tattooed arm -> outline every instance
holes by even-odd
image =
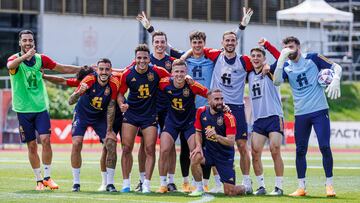
[[[69,105],[72,105],[76,103],[79,99],[82,94],[88,89],[88,85],[85,83],[81,83],[79,88],[70,96],[68,101]]]
[[[106,162],[106,167],[109,168],[115,169],[117,159],[116,148],[116,142],[117,140],[116,135],[113,130],[113,124],[115,117],[115,108],[116,102],[115,100],[111,100],[108,106],[107,111],[107,131],[105,143],[105,147],[107,151]]]

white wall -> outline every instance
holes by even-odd
[[[60,63],[75,64],[88,64],[95,63],[99,57],[107,57],[111,59],[115,67],[123,67],[130,62],[134,55],[133,51],[138,43],[138,22],[134,19],[112,18],[86,17],[78,16],[64,16],[60,15],[46,14],[44,17],[44,31],[43,46],[44,52]],[[207,35],[207,47],[220,48],[221,44],[222,32],[236,28],[237,23],[221,23],[195,22],[170,20],[153,20],[152,23],[156,29],[166,32],[170,43],[175,47],[182,50],[187,50],[189,47],[189,33],[194,30],[203,30]],[[249,25],[244,34],[244,47],[245,53],[249,53],[250,49],[257,45],[257,41],[263,36],[275,44],[280,48],[278,33],[276,26],[260,25]],[[305,41],[307,34],[305,28],[298,28],[282,27],[281,32],[282,36],[293,35],[298,37],[301,41]],[[310,35],[313,41],[320,39],[320,33],[319,29],[312,29]]]

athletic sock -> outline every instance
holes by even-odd
[[[80,184],[80,168],[72,168],[73,178],[73,184]]]
[[[123,182],[123,188],[130,188],[130,179],[124,179]]]
[[[102,180],[102,185],[107,185],[107,172],[105,171],[104,173],[102,170],[101,174]]]
[[[284,188],[282,187],[283,183],[283,176],[276,176],[275,179],[275,187],[279,188],[280,189]]]
[[[140,172],[140,182],[143,183],[145,178],[145,172]]]
[[[219,175],[217,174],[218,175],[214,175],[215,185],[218,186],[216,187],[221,186],[222,182],[221,184],[221,179]]]
[[[160,185],[163,186],[167,186],[167,176],[160,176]]]
[[[332,186],[333,184],[333,177],[327,177],[326,180],[326,186]]]
[[[33,169],[33,171],[35,176],[35,180],[38,181],[42,181],[43,179],[41,175],[41,169],[39,168],[35,168],[37,169]]]
[[[250,187],[251,187],[251,184],[252,186],[251,180],[249,175],[243,175],[243,185]]]
[[[265,189],[265,185],[263,173],[262,175],[256,176],[256,177],[259,187],[264,187]]]
[[[183,183],[189,183],[189,177],[187,176],[185,177],[183,177]]]
[[[146,179],[144,179],[143,186],[143,187],[150,188],[150,180]],[[165,177],[166,177],[166,176],[165,175]]]
[[[107,177],[106,181],[107,179],[107,184],[114,184],[114,177],[115,169],[110,168],[106,168],[107,172]]]
[[[45,164],[43,165],[44,169],[44,179],[47,178],[49,178],[51,175],[51,165],[47,165]]]
[[[198,191],[203,191],[203,185],[202,181],[195,181],[195,185]]]
[[[174,174],[168,174],[168,182],[169,184],[174,183]]]
[[[306,187],[305,178],[301,178],[299,179],[298,180],[298,184],[299,188],[305,189]]]

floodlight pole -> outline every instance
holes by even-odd
[[[39,10],[38,20],[37,27],[37,36],[36,41],[37,43],[36,48],[37,52],[41,53],[44,52],[43,47],[43,22],[44,14],[45,0],[40,0],[39,3],[40,3],[39,6],[40,7]]]
[[[139,44],[148,44],[148,36],[147,31],[142,25],[140,21],[139,24]],[[139,10],[140,12],[145,11],[146,0],[140,0]],[[146,14],[149,15],[149,13]]]

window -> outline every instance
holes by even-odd
[[[45,11],[48,12],[62,13],[62,0],[46,0],[45,3]]]
[[[103,15],[104,5],[104,4],[103,0],[87,0],[86,5],[87,8],[86,13],[88,14]]]
[[[151,3],[151,16],[156,17],[163,17],[168,18],[169,16],[169,0],[152,0]]]
[[[174,4],[173,2],[173,6],[174,16],[172,17],[177,18],[188,19],[188,0],[173,0]]]
[[[214,20],[219,20],[226,21],[226,1],[222,0],[211,0],[211,19]]]
[[[192,3],[192,18],[194,19],[198,19],[207,20],[207,0],[193,0]]]
[[[124,14],[123,12],[124,4],[123,0],[108,0],[107,3],[107,14],[110,15],[116,15],[123,16]]]
[[[251,22],[258,22],[256,23],[262,22],[262,14],[263,16],[262,6],[263,0],[252,0],[248,2],[249,7],[253,9],[254,11],[254,12],[251,18]]]
[[[244,0],[230,0],[230,20],[233,21],[240,22],[242,18],[243,9],[242,9],[244,5]]]
[[[0,1],[1,3],[1,7],[2,9],[6,9],[19,10],[19,0],[2,0]]]
[[[66,0],[66,12],[69,13],[78,14],[82,14],[83,12],[83,1],[81,0]]]
[[[24,1],[23,2],[23,10],[39,11],[39,0],[26,0]]]
[[[146,0],[127,0],[127,15],[130,16],[136,16],[142,11],[146,11]]]
[[[266,14],[267,18],[266,16],[267,23],[275,23],[276,21],[276,13],[279,9],[280,11],[280,1],[276,0],[267,0],[266,3]]]

